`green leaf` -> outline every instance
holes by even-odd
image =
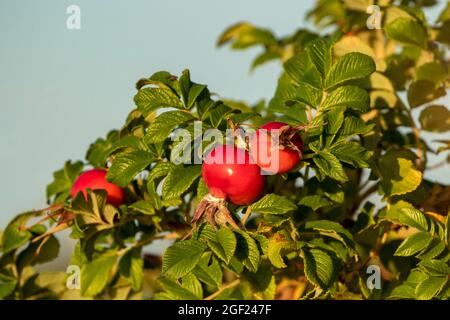
[[[335,267],[334,262],[332,258],[329,254],[322,250],[318,249],[313,249],[309,250],[303,250],[304,268],[306,277],[311,283],[322,288],[326,291],[333,281],[335,276]]]
[[[156,88],[153,87],[149,88],[144,88],[138,91],[134,98],[137,107],[144,117],[146,117],[152,112],[160,108],[168,108],[172,107],[177,108],[182,108],[181,102],[179,98],[171,89],[167,88]]]
[[[441,86],[437,88],[434,83],[428,80],[422,80],[422,79],[413,82],[408,88],[407,97],[409,105],[413,108],[429,102],[434,100],[445,95],[446,95],[446,90]]]
[[[143,260],[140,255],[140,249],[134,249],[129,251],[124,255],[120,261],[119,265],[119,269],[121,273],[128,281],[130,283],[133,290],[137,291],[141,288],[143,279],[143,264],[144,266]]]
[[[281,256],[281,252],[283,249],[287,249],[291,248],[291,244],[280,235],[279,234],[275,234],[269,241],[268,245],[267,256],[274,267],[279,268],[286,268],[287,266],[283,260]]]
[[[322,38],[318,38],[310,42],[309,42],[306,48],[307,53],[319,72],[325,77],[331,65],[332,60],[331,47],[329,42]]]
[[[193,271],[193,272],[198,278],[202,282],[209,286],[214,288],[218,288],[222,283],[223,274],[222,269],[217,259],[213,257],[211,252],[204,253],[199,262]]]
[[[393,39],[403,44],[417,46],[426,49],[427,47],[427,35],[425,29],[416,21],[411,19],[405,18],[398,18],[386,25],[385,30],[389,38]]]
[[[192,240],[181,241],[174,244],[168,248],[166,250],[163,257],[162,270],[163,274],[176,279],[180,278],[184,276],[194,269],[199,261],[202,254],[206,248],[204,244],[196,240],[190,239]]]
[[[349,80],[355,79],[364,78],[368,76],[375,71],[375,64],[372,58],[364,54],[355,52],[353,53],[349,53],[340,58],[332,67],[326,77],[325,82],[325,88],[330,88],[340,84]]]
[[[419,119],[422,129],[431,132],[436,132],[440,133],[445,132],[450,130],[450,111],[447,107],[440,105],[432,105],[427,107],[421,111]]]
[[[203,291],[202,286],[200,282],[194,274],[190,273],[182,278],[182,287],[186,289],[195,295],[197,299],[202,299],[203,295]]]
[[[28,221],[30,219],[41,214],[40,211],[29,211],[16,216],[13,220],[11,220],[5,229],[2,235],[1,248],[4,255],[11,251],[21,247],[27,243],[32,237],[32,233],[26,229],[26,224]]]
[[[397,158],[395,153],[388,154],[387,154],[381,159],[382,175],[382,179],[381,184],[383,189],[386,194],[391,196],[396,195],[402,195],[415,190],[420,184],[422,180],[422,173],[418,170],[414,168],[412,161],[404,158]]]
[[[278,215],[286,213],[297,209],[296,205],[285,197],[274,194],[268,194],[256,202],[249,206],[252,212],[256,212],[262,214],[271,214]]]
[[[0,275],[0,299],[3,299],[15,291],[13,290],[15,289],[17,284],[17,280],[16,279],[12,277],[8,277],[1,274]]]
[[[107,180],[120,186],[125,187],[128,183],[134,179],[137,174],[143,171],[146,167],[152,163],[154,159],[149,152],[138,150],[134,151],[121,153],[116,156],[113,161],[111,166],[108,171],[107,176],[106,175]]]
[[[423,272],[428,274],[432,276],[443,276],[445,277],[450,275],[450,269],[449,264],[440,260],[432,259],[426,259],[428,260],[423,260],[419,263],[419,267]]]
[[[421,211],[414,208],[402,208],[398,217],[398,221],[399,220],[401,224],[407,225],[411,227],[416,228],[422,231],[428,231],[428,224],[427,219],[424,213],[421,212]]]
[[[306,52],[303,52],[294,56],[284,63],[284,67],[285,71],[289,76],[297,85],[301,83],[306,83],[313,87],[320,89],[322,86],[322,82],[321,75],[314,65]]]
[[[425,63],[421,65],[417,68],[415,76],[415,80],[427,80],[435,83],[436,87],[437,86],[441,85],[446,79],[448,75],[446,70],[444,66],[439,62],[433,61],[434,62]]]
[[[148,143],[156,143],[163,142],[169,135],[177,126],[192,120],[196,118],[190,113],[176,110],[177,111],[168,111],[161,114],[153,121],[150,124],[145,135],[144,140]]]
[[[242,22],[233,25],[225,30],[219,38],[217,43],[219,46],[231,41],[234,40],[232,47],[234,49],[242,49],[250,47],[256,45],[276,45],[277,41],[271,31],[253,26],[250,23]]]
[[[415,294],[417,299],[420,300],[429,300],[438,295],[440,291],[444,288],[448,281],[448,276],[444,276],[446,277],[431,277],[418,284],[418,285],[415,290]]]
[[[257,243],[255,241],[249,234],[243,231],[239,230],[235,230],[236,239],[237,239],[236,253],[236,257],[248,270],[255,273],[258,269],[260,261],[260,254]]]
[[[302,198],[298,204],[301,205],[309,207],[314,211],[318,210],[318,209],[329,205],[333,203],[333,202],[328,199],[327,198],[320,195],[310,195],[302,197]]]
[[[56,203],[61,203],[65,201],[70,195],[70,191],[74,182],[79,175],[82,171],[84,166],[82,162],[78,161],[73,163],[71,161],[67,161],[64,166],[64,168],[53,173],[54,181],[47,186],[47,199],[49,200],[51,197],[56,196],[53,202]]]
[[[306,83],[300,82],[296,92],[295,100],[302,102],[316,109],[319,104],[322,97],[322,91],[313,87],[310,85]]]
[[[320,150],[319,152],[314,155],[313,160],[319,170],[322,174],[338,181],[344,182],[348,180],[348,178],[344,171],[344,170],[338,158],[328,151],[324,150]]]
[[[352,234],[341,225],[336,222],[325,220],[317,220],[313,221],[309,221],[305,223],[304,228],[306,230],[315,230],[319,232],[323,235],[328,235],[333,237],[344,243],[348,247],[353,248],[354,244]]]
[[[186,284],[186,287],[183,286],[177,281],[164,276],[160,278],[159,277],[158,281],[162,288],[168,292],[170,299],[185,300],[195,300],[199,299],[197,295],[189,290],[193,288],[192,282]]]
[[[334,90],[328,95],[324,101],[321,106],[322,110],[328,110],[332,109],[336,107],[344,106],[363,113],[369,111],[370,105],[370,99],[368,94],[365,90],[355,86],[342,86]]]
[[[235,234],[229,229],[225,227],[221,227],[215,234],[215,241],[213,240],[208,241],[208,245],[215,254],[228,265],[235,252],[237,242]]]
[[[82,266],[81,271],[81,293],[83,296],[90,297],[94,296],[102,292],[108,282],[111,271],[116,263],[117,257],[115,252],[104,254],[92,261]]]
[[[153,215],[155,213],[155,209],[153,204],[151,201],[145,200],[138,200],[129,206],[130,208],[135,210],[141,213],[149,215]]]
[[[429,244],[432,240],[432,236],[426,232],[419,232],[410,236],[403,241],[397,249],[394,254],[396,256],[411,256],[425,249]]]
[[[201,166],[197,165],[189,166],[178,165],[174,167],[168,174],[162,188],[162,195],[164,200],[173,199],[177,198],[185,192],[201,174]]]
[[[370,155],[364,147],[360,143],[353,141],[343,141],[333,145],[330,149],[331,153],[337,157],[341,161],[349,164],[357,168],[366,168],[369,166],[368,159]]]

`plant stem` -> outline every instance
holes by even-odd
[[[224,286],[223,286],[218,290],[204,299],[205,300],[212,300],[218,296],[224,291],[227,289],[232,288],[238,285],[241,281],[240,279],[237,279],[235,280]]]
[[[245,225],[249,218],[251,214],[251,210],[250,206],[248,207],[247,207],[246,211],[241,221],[242,226],[246,227],[245,226]]]

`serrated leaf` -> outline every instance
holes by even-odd
[[[215,241],[213,240],[208,241],[208,245],[215,254],[228,265],[235,252],[237,242],[235,234],[229,229],[225,227],[221,227],[215,234]]]
[[[254,212],[262,214],[271,214],[278,215],[283,214],[296,209],[297,207],[293,202],[289,200],[285,197],[274,194],[268,194],[256,202],[249,206],[253,213]]]
[[[254,239],[247,233],[243,231],[239,230],[235,230],[235,233],[237,241],[236,252],[236,256],[237,260],[241,262],[248,270],[255,273],[258,269],[260,261],[260,253],[257,245]]]
[[[411,256],[425,249],[429,244],[432,240],[432,236],[426,232],[419,232],[410,236],[403,241],[397,249],[393,255],[400,256]]]
[[[82,266],[81,271],[81,293],[83,296],[90,297],[94,296],[102,292],[108,282],[111,271],[116,263],[117,257],[115,253],[116,252],[104,254],[90,262]]]
[[[310,195],[302,197],[302,198],[298,204],[301,205],[309,207],[314,211],[318,210],[318,209],[329,205],[333,203],[333,202],[328,199],[327,198],[320,195]]]
[[[107,176],[106,175],[107,180],[120,186],[125,187],[130,181],[134,179],[137,174],[143,171],[146,167],[152,163],[154,159],[149,152],[144,151],[140,150],[134,151],[121,153],[116,156],[113,161],[111,166],[108,171]]]
[[[130,283],[133,290],[137,291],[141,288],[143,279],[143,267],[144,265],[143,260],[140,255],[140,250],[135,249],[127,252],[121,259],[119,265],[119,269],[121,273]]]
[[[179,165],[172,168],[172,169],[168,174],[162,188],[162,195],[165,200],[169,199],[173,199],[177,198],[185,192],[201,174],[201,166],[198,165],[188,166]]]
[[[354,141],[342,141],[331,146],[330,150],[332,154],[336,156],[340,161],[347,163],[357,168],[366,168],[369,166],[368,162],[369,154],[365,148],[359,143]]]
[[[410,19],[401,17],[394,20],[388,24],[385,28],[388,37],[393,39],[403,44],[412,45],[427,49],[427,35],[425,30],[417,21]]]
[[[177,126],[187,122],[196,119],[191,113],[175,110],[177,111],[168,111],[161,114],[153,121],[150,124],[145,135],[144,140],[148,143],[157,143],[162,142],[167,139],[169,135]]]
[[[439,293],[447,283],[448,281],[448,277],[430,277],[422,282],[418,284],[418,285],[415,290],[415,294],[417,299],[420,300],[429,300],[439,294]]]
[[[349,80],[356,79],[364,78],[368,76],[375,71],[375,64],[372,58],[364,54],[355,52],[353,53],[349,53],[340,58],[331,68],[326,77],[324,86],[326,88],[330,88],[340,84]]]
[[[159,278],[158,281],[163,288],[165,290],[166,290],[170,299],[185,300],[197,300],[198,298],[195,294],[190,291],[182,286],[178,281],[162,276],[164,277]]]
[[[201,299],[203,296],[203,291],[202,286],[200,282],[194,274],[190,273],[189,274],[183,277],[182,280],[182,287],[186,289],[195,295],[197,299]]]
[[[424,213],[421,212],[421,211],[414,208],[402,208],[404,209],[400,209],[400,213],[398,217],[398,221],[399,220],[401,224],[404,224],[414,228],[416,228],[422,231],[428,231],[428,224],[427,219]]]
[[[312,87],[320,89],[322,86],[322,81],[320,72],[317,69],[312,62],[309,56],[306,52],[303,52],[294,56],[285,62],[284,66],[283,66],[287,74],[297,85],[301,83],[307,83]]]
[[[335,276],[334,263],[332,258],[329,254],[322,250],[318,249],[312,249],[310,250],[304,250],[303,252],[304,266],[305,274],[308,280],[313,284],[320,287],[326,291],[333,281]]]
[[[198,278],[202,282],[209,286],[214,288],[218,288],[222,283],[223,274],[222,269],[217,259],[213,257],[211,252],[204,253],[199,262],[193,271],[193,272]]]
[[[415,169],[411,160],[403,158],[394,158],[395,154],[390,155],[388,154],[382,158],[381,163],[383,167],[381,184],[383,189],[386,194],[391,196],[396,195],[402,195],[415,190],[419,186],[422,181],[422,174],[419,170]]]
[[[190,239],[192,240],[181,241],[174,244],[168,248],[166,250],[163,257],[162,270],[163,274],[176,279],[180,278],[184,276],[194,269],[199,261],[202,254],[206,248],[204,244],[196,240]]]
[[[274,267],[279,268],[283,268],[287,267],[281,256],[281,251],[284,249],[290,248],[291,247],[289,242],[277,234],[275,234],[269,241],[268,243],[267,256]]]
[[[155,209],[152,202],[150,201],[142,200],[138,200],[129,206],[130,208],[135,210],[141,213],[149,215],[153,215],[155,213]]]
[[[443,276],[445,277],[450,275],[450,268],[448,264],[448,263],[439,260],[433,259],[426,259],[428,260],[423,260],[419,263],[419,267],[423,272],[428,274],[432,276]]]
[[[368,112],[370,105],[370,99],[368,94],[365,90],[355,86],[342,86],[332,91],[327,97],[321,106],[322,110],[329,110],[338,107],[344,106],[360,112]]]
[[[325,77],[331,65],[332,60],[331,47],[330,43],[326,40],[322,38],[318,38],[309,42],[306,48],[307,53],[319,72]]]
[[[339,237],[334,237],[342,242],[348,247],[353,248],[354,244],[352,234],[347,230],[340,224],[336,222],[332,221],[324,220],[316,220],[314,221],[309,221],[305,223],[304,228],[306,230],[315,230],[323,233],[330,233],[334,234]]]
[[[28,221],[30,219],[41,214],[41,211],[30,211],[18,215],[11,220],[3,232],[2,236],[1,245],[1,250],[4,255],[11,251],[21,247],[27,243],[32,237],[32,235],[30,231],[26,229],[26,224]]]
[[[321,173],[325,176],[329,176],[329,177],[338,181],[344,182],[348,180],[348,178],[344,171],[344,170],[338,158],[328,151],[324,150],[320,150],[319,152],[314,155],[313,160],[316,165]]]
[[[152,87],[150,88],[144,88],[138,91],[134,98],[137,107],[144,117],[146,117],[152,112],[160,108],[168,108],[172,107],[177,108],[182,108],[181,102],[178,96],[169,88],[164,88]]]
[[[68,161],[64,164],[64,168],[53,173],[53,182],[48,185],[46,191],[48,201],[51,197],[55,196],[54,203],[61,203],[65,201],[70,195],[70,190],[74,182],[79,175],[82,171],[84,166],[82,162],[79,161],[72,163]]]

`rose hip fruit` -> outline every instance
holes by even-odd
[[[93,169],[84,172],[77,178],[72,187],[70,195],[73,200],[79,192],[82,192],[85,198],[87,198],[87,189],[95,190],[104,189],[107,193],[107,203],[111,204],[117,207],[124,203],[125,197],[123,189],[116,185],[107,181],[106,178],[107,171],[102,169]]]
[[[248,205],[255,201],[261,194],[263,190],[265,180],[258,165],[253,162],[249,154],[246,150],[230,145],[223,145],[217,147],[210,152],[203,163],[202,170],[202,175],[211,195],[217,198],[228,200],[237,205]]]
[[[297,129],[282,122],[269,122],[259,128],[252,137],[250,143],[250,154],[254,160],[265,173],[274,174],[279,174],[288,172],[298,165],[302,157],[303,147],[303,141]]]

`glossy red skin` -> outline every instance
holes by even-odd
[[[111,204],[117,207],[124,203],[125,199],[125,195],[123,189],[116,185],[107,181],[106,178],[107,171],[102,169],[93,169],[84,172],[77,178],[72,187],[71,192],[71,198],[74,199],[80,190],[87,199],[87,189],[96,190],[101,189],[106,190],[107,194],[107,203]]]
[[[206,158],[202,166],[202,176],[211,194],[215,197],[228,200],[237,205],[247,205],[253,203],[262,193],[264,186],[265,178],[261,174],[260,168],[253,162],[249,154],[246,150],[230,145],[223,145],[217,147],[210,152]]]
[[[298,165],[301,159],[301,154],[295,150],[289,149],[287,148],[281,149],[277,146],[272,146],[272,140],[269,133],[289,124],[281,122],[269,122],[256,131],[251,140],[250,147],[251,156],[255,161],[266,173],[273,174],[280,174],[288,172]],[[294,143],[299,150],[303,151],[303,140],[299,134],[295,134],[290,142]],[[278,152],[278,160],[277,156],[274,152]],[[266,152],[267,149],[267,156],[263,156]]]

